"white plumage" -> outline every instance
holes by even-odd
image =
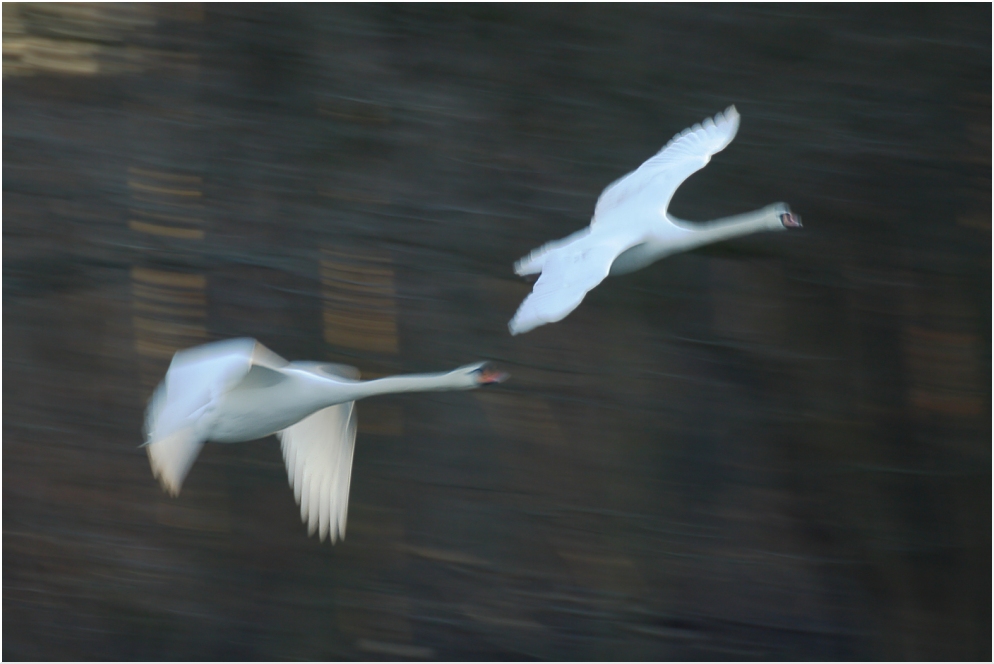
[[[231,443],[257,439],[275,433],[280,439],[290,483],[310,535],[317,531],[321,540],[344,538],[356,426],[355,401],[372,395],[414,391],[463,390],[503,381],[507,376],[479,362],[447,373],[397,376],[362,382],[355,367],[328,363],[288,362],[253,339],[232,339],[176,352],[166,375],[149,402],[145,421],[146,448],[154,476],[171,495],[177,495],[205,441]]]
[[[708,243],[761,230],[775,230],[800,226],[799,218],[791,213],[786,204],[778,203],[758,211],[705,224],[691,224],[672,217],[666,210],[676,189],[691,175],[705,166],[713,155],[726,147],[736,135],[741,118],[733,105],[725,111],[677,134],[663,149],[635,170],[608,186],[598,199],[590,226],[563,239],[549,242],[514,264],[517,275],[541,274],[531,293],[523,302],[508,326],[512,334],[524,333],[544,324],[561,321],[580,304],[587,293],[608,276],[634,271],[668,255]]]
[[[349,402],[322,409],[278,433],[290,482],[296,500],[301,508],[301,518],[307,522],[309,534],[319,529],[319,537],[323,541],[330,531],[332,542],[344,537],[353,452],[356,433],[355,402]]]

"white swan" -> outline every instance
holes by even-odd
[[[590,226],[562,239],[548,243],[517,262],[514,269],[518,275],[541,274],[531,293],[523,302],[508,326],[512,335],[523,333],[545,324],[560,321],[579,306],[586,294],[608,276],[628,273],[642,268],[668,255],[710,243],[763,230],[782,230],[801,226],[800,219],[783,203],[774,204],[757,211],[700,224],[681,221],[668,214],[667,209],[674,192],[690,175],[704,167],[713,155],[723,149],[734,139],[741,117],[732,105],[723,113],[679,133],[659,152],[635,170],[607,187],[598,199]]]
[[[346,365],[311,362],[288,362],[253,339],[243,338],[210,343],[176,353],[164,378],[150,400],[145,419],[146,448],[154,475],[171,495],[176,495],[205,441],[230,443],[254,440],[274,433],[280,438],[289,480],[310,535],[318,529],[320,538],[344,538],[356,421],[353,401],[373,395],[417,391],[464,390],[502,381],[508,377],[483,363],[468,365],[447,373],[396,376],[359,382],[357,369]]]

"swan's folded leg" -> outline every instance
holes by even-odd
[[[546,262],[553,253],[581,239],[590,234],[590,228],[586,227],[564,238],[548,242],[517,261],[514,266],[515,273],[520,276],[542,273]]]

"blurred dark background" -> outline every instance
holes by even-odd
[[[41,5],[3,4],[3,659],[991,659],[991,5]],[[253,336],[286,358],[349,362],[368,375],[446,369],[478,359],[494,359],[513,379],[496,390],[384,398],[362,402],[346,541],[333,547],[306,536],[275,439],[205,449],[176,500],[160,491],[139,445],[144,404],[175,349],[232,336]],[[511,273],[515,259],[587,224],[601,189],[654,153],[675,133],[733,103],[744,118],[736,141],[677,192],[671,210],[685,219],[704,220],[786,200],[806,221],[803,231],[752,236],[668,259],[638,273],[604,282],[567,320],[512,339],[505,325],[531,286]]]

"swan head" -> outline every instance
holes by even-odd
[[[505,381],[509,377],[508,373],[497,370],[490,362],[482,362],[476,364],[468,365],[452,372],[457,375],[467,383],[466,387],[473,388],[500,383]]]
[[[776,207],[776,214],[779,222],[784,229],[802,228],[801,217],[791,211],[788,205],[784,204],[778,204]]]

